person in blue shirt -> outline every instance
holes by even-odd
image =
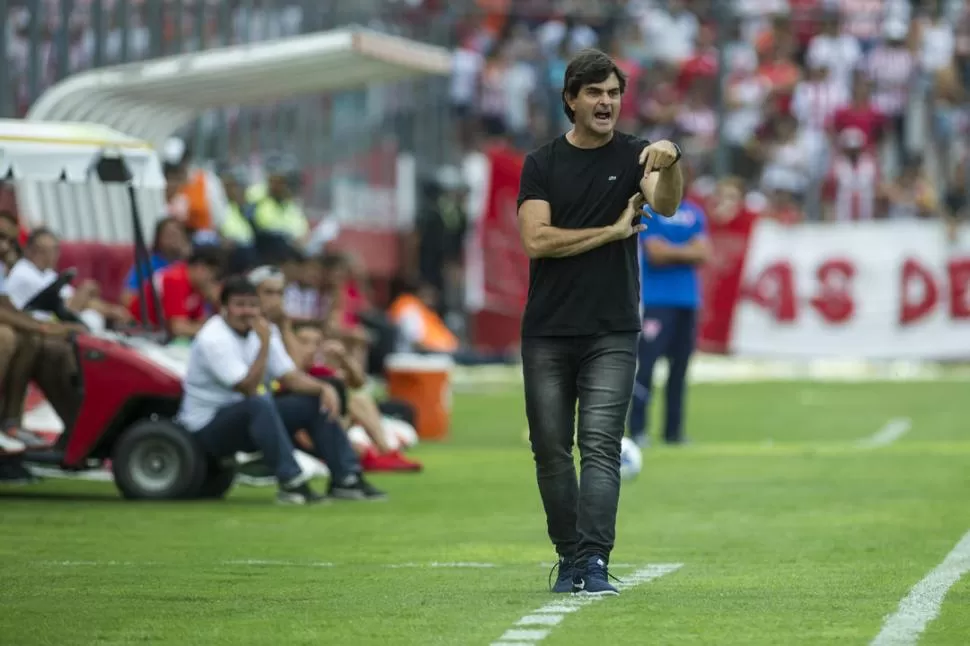
[[[184,225],[173,217],[166,217],[159,220],[156,224],[154,239],[154,244],[149,265],[142,268],[142,280],[147,280],[156,272],[175,262],[185,259],[191,250],[191,245]],[[123,306],[127,307],[135,297],[141,293],[138,277],[134,267],[132,267],[125,279],[121,296],[121,302]]]
[[[710,245],[707,237],[704,211],[695,203],[686,198],[671,218],[659,217],[647,211],[653,218],[646,220],[647,229],[640,234],[641,252],[641,294],[643,322],[638,351],[638,367],[629,417],[629,430],[632,439],[641,446],[647,442],[647,421],[652,388],[653,369],[658,358],[664,356],[668,359],[669,373],[665,391],[666,400],[664,442],[678,444],[684,442],[683,417],[685,382],[689,361],[694,349],[700,296],[698,269],[710,256]]]

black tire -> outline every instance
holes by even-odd
[[[225,497],[232,487],[236,476],[237,470],[234,464],[230,465],[223,464],[210,460],[208,464],[207,472],[199,493],[199,498],[208,499],[221,499]]]
[[[187,431],[170,420],[141,420],[124,431],[115,445],[112,458],[112,469],[116,485],[125,498],[140,500],[171,500],[197,497],[206,476],[207,461],[203,452]]]

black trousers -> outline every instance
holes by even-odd
[[[596,555],[607,561],[614,545],[616,519],[620,488],[620,450],[635,372],[637,333],[631,332],[591,337],[557,337],[523,338],[522,346],[526,410],[539,490],[547,519],[548,534],[558,553],[582,561]],[[578,481],[573,456],[574,431],[577,431],[581,467]],[[578,431],[575,423],[578,402]]]

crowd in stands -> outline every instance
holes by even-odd
[[[618,2],[530,2],[504,19],[476,25],[465,33],[455,58],[450,97],[467,139],[501,135],[525,149],[566,130],[560,95],[566,61],[578,49],[595,46],[613,55],[630,80],[622,104],[620,129],[652,139],[669,138],[681,143],[692,174],[694,193],[709,195],[715,180],[729,175],[738,180],[762,214],[788,223],[806,219],[847,220],[952,216],[966,212],[970,107],[970,3],[965,0],[744,0],[724,4],[726,16],[709,0],[625,0]],[[718,112],[718,78],[723,78],[722,112]]]

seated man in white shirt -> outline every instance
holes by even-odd
[[[31,233],[24,248],[24,256],[10,269],[6,282],[6,290],[11,302],[17,309],[21,310],[38,294],[58,278],[56,268],[59,256],[59,242],[53,232],[45,228],[38,228]],[[129,312],[123,307],[101,301],[98,297],[99,287],[94,281],[84,281],[77,290],[66,284],[60,293],[67,309],[76,314],[91,328],[102,328],[106,319],[123,324],[132,320]],[[45,321],[51,318],[49,314],[37,312],[34,317]]]
[[[221,294],[221,313],[211,318],[201,329],[192,343],[179,416],[180,422],[197,437],[212,457],[227,457],[239,452],[261,451],[266,465],[273,470],[280,485],[279,500],[284,503],[305,504],[323,499],[310,488],[293,455],[292,436],[304,429],[312,438],[315,456],[326,463],[331,473],[328,497],[347,500],[379,499],[386,496],[363,479],[359,462],[341,426],[328,412],[337,408],[337,395],[332,386],[314,379],[297,368],[285,350],[279,330],[262,317],[255,287],[245,277],[232,277],[226,281]],[[268,385],[277,380],[292,394],[274,399]]]

